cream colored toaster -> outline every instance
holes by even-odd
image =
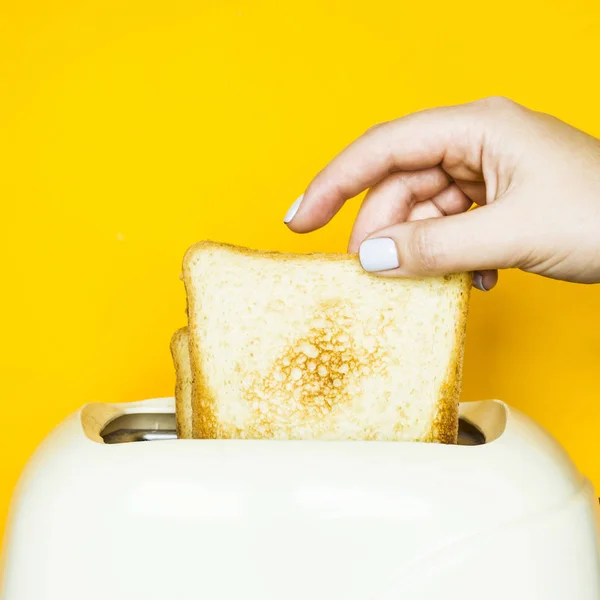
[[[2,600],[208,599],[213,600],[425,600],[481,598],[488,600],[599,600],[600,594],[598,503],[594,490],[554,439],[523,414],[496,400],[462,404],[460,445],[381,442],[302,442],[174,439],[174,402],[169,397],[128,404],[90,404],[59,425],[39,448],[23,474],[13,500],[3,552]]]

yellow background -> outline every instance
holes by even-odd
[[[0,519],[3,524],[12,488],[28,456],[52,426],[88,400],[126,401],[171,394],[174,381],[168,346],[171,333],[184,322],[184,293],[178,277],[183,252],[202,237],[283,250],[344,250],[358,202],[351,202],[328,228],[305,237],[292,234],[280,222],[287,208],[327,160],[372,124],[421,108],[501,94],[538,109],[547,111],[600,136],[598,79],[600,4],[595,0],[507,0],[499,2],[431,0],[427,2],[307,0],[295,3],[250,1],[3,0],[0,6],[0,306],[2,343],[0,353],[2,405]],[[599,431],[600,287],[578,287],[511,272],[502,274],[500,285],[492,294],[473,294],[465,368],[464,399],[499,397],[526,411],[553,432],[600,488]]]

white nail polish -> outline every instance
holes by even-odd
[[[284,218],[284,223],[287,224],[292,221],[297,212],[302,201],[304,195],[302,194],[291,206],[288,210]]]
[[[485,292],[488,291],[486,287],[484,287],[483,281],[483,277],[481,273],[474,273],[473,278],[473,286],[481,291]]]
[[[363,269],[369,272],[375,272],[395,269],[399,267],[399,262],[397,250],[394,241],[388,238],[369,239],[362,243],[359,250],[359,259]]]

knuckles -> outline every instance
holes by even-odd
[[[434,274],[439,270],[440,264],[441,252],[440,243],[434,239],[432,227],[430,221],[425,220],[415,222],[409,244],[410,259],[412,264],[411,268],[422,274]]]

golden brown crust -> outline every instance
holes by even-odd
[[[194,366],[193,371],[192,396],[193,400],[192,407],[192,437],[196,439],[217,439],[221,438],[220,431],[214,408],[215,402],[208,387],[201,367],[197,366],[197,362],[193,359]],[[196,348],[192,344],[190,348]]]
[[[463,275],[464,280],[461,292],[461,303],[459,309],[459,315],[456,321],[454,348],[445,379],[440,388],[436,414],[433,421],[432,427],[425,441],[436,441],[449,444],[455,444],[458,440],[458,420],[459,401],[462,384],[462,373],[464,349],[469,302],[472,279],[472,274],[468,273]]]

